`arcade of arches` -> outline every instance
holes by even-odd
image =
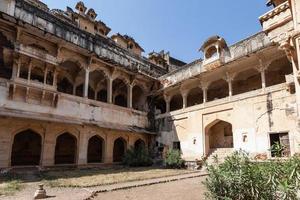
[[[106,164],[116,162],[121,162],[126,151],[129,147],[138,148],[147,148],[150,138],[144,134],[135,133],[135,134],[123,132],[121,131],[117,132],[100,129],[98,130],[100,134],[95,134],[91,135],[89,131],[95,132],[94,128],[85,127],[81,129],[79,133],[68,131],[58,134],[49,130],[43,133],[44,129],[35,128],[33,129],[29,128],[24,130],[10,133],[12,140],[6,144],[3,144],[0,149],[11,147],[11,153],[7,158],[8,166],[35,166],[72,165],[85,165],[90,163],[95,164]],[[7,133],[11,130],[7,129]],[[61,126],[58,123],[57,126]]]
[[[165,102],[166,103],[162,104],[161,100],[156,102],[156,109],[160,110],[160,113],[166,113],[164,112],[174,111],[201,104],[214,101],[215,100],[224,99],[232,96],[241,94],[257,90],[263,90],[267,87],[285,83],[286,81],[286,76],[292,74],[292,67],[290,62],[285,58],[281,58],[270,63],[268,67],[264,68],[254,67],[250,67],[246,68],[242,71],[237,72],[226,75],[230,77],[222,76],[218,79],[211,81],[197,84],[191,84],[191,87],[180,92],[180,89],[175,89],[168,94],[165,94]]]

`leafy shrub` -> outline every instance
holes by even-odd
[[[184,165],[184,161],[181,157],[181,154],[179,150],[171,149],[167,152],[166,156],[165,161],[166,166],[170,168],[182,168]]]
[[[278,157],[282,157],[282,154],[284,150],[286,147],[278,142],[276,142],[271,146],[270,150],[272,154],[272,156]]]
[[[154,163],[153,162],[148,152],[145,148],[133,148],[133,147],[128,150],[127,151],[123,159],[124,166],[125,165],[132,167],[139,167],[150,166]]]
[[[300,189],[300,159],[295,157],[291,158],[286,161],[281,161],[277,160],[260,163],[250,161],[247,154],[244,152],[235,152],[233,155],[225,159],[225,162],[217,166],[208,166],[209,175],[205,183],[208,190],[207,196],[209,199],[228,200],[293,200],[297,199],[297,193]]]

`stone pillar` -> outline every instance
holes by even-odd
[[[164,99],[166,103],[166,113],[170,112],[170,105],[171,97],[166,95],[164,95]]]
[[[58,73],[56,68],[54,69],[53,78],[53,86],[56,87],[57,87],[57,77]]]
[[[132,93],[133,85],[131,84],[127,84],[127,106],[128,108],[132,108]]]
[[[48,67],[46,65],[44,73],[44,84],[47,84],[47,77],[48,71]]]
[[[27,77],[28,83],[30,81],[31,77],[32,65],[32,61],[30,61],[28,68],[28,79]]]
[[[187,106],[187,99],[188,91],[181,91],[182,98],[183,102],[183,108],[184,110]]]
[[[106,137],[105,146],[104,161],[105,164],[109,164],[113,163],[113,151],[114,141],[112,135],[113,134],[107,134]]]
[[[226,73],[225,81],[226,80],[228,84],[228,89],[229,89],[228,93],[229,97],[229,100],[231,100],[231,98],[233,95],[233,90],[232,83],[234,79],[235,74]]]
[[[205,86],[200,87],[202,88],[203,94],[203,103],[205,104],[207,101],[207,92],[208,88],[209,87]]]
[[[300,121],[300,84],[298,78],[298,73],[299,65],[295,60],[294,53],[298,54],[298,57],[300,52],[297,52],[297,50],[300,48],[297,48],[296,47],[296,52],[294,52],[294,48],[292,48],[289,42],[290,41],[285,41],[280,45],[280,49],[284,50],[287,56],[287,57],[292,64],[293,70],[293,74],[295,86],[296,96],[297,113],[298,121]],[[299,41],[295,44],[298,45],[299,45]],[[299,125],[299,122],[298,123]]]
[[[113,79],[110,77],[108,77],[107,82],[107,103],[108,103],[112,104],[112,96],[113,94],[112,95],[113,91],[113,87],[112,89],[113,85]]]
[[[258,69],[261,74],[262,91],[264,94],[266,87],[266,78],[265,73],[267,69],[271,63],[272,62],[267,62],[262,59],[259,59],[259,65]]]
[[[0,144],[1,142],[0,149],[0,168],[6,168],[10,167],[11,161],[11,157],[10,153],[12,150],[11,151],[13,141],[14,139],[11,130],[5,123],[9,124],[9,121],[4,119],[1,124],[0,127],[1,131],[0,132]]]
[[[41,165],[44,166],[53,166],[55,163],[55,153],[56,137],[55,139],[56,134],[55,129],[51,128],[54,125],[51,123],[49,123],[46,128],[45,133],[43,144],[42,157],[42,161]]]
[[[84,97],[87,98],[88,98],[88,94],[89,82],[89,70],[87,67],[85,70],[85,76],[84,91]]]
[[[88,132],[84,130],[87,130],[87,128],[83,128],[80,132],[78,144],[78,154],[77,165],[86,165],[87,163],[87,156],[88,140]]]
[[[12,75],[11,79],[16,79],[14,78],[18,77],[19,72],[18,72],[20,69],[20,58],[18,56],[14,56],[14,60],[13,64]]]
[[[98,92],[100,91],[97,90],[95,91],[94,100],[97,100]]]
[[[262,87],[262,91],[265,92],[266,84],[265,70],[263,69],[262,68],[260,72],[261,74]]]
[[[76,95],[76,84],[74,82],[73,89],[73,95]]]
[[[230,99],[233,95],[232,83],[231,79],[228,83],[229,87],[229,97]]]
[[[21,65],[21,59],[19,59],[17,64],[17,68],[16,77],[19,78],[20,77]]]

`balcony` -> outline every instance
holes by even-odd
[[[263,31],[267,32],[268,35],[271,40],[274,41],[278,42],[279,39],[280,41],[279,34],[293,30],[292,14],[290,8],[289,3],[287,0],[286,2],[279,5],[259,18],[263,28]]]
[[[112,129],[127,131],[144,132],[148,125],[147,113],[128,108],[121,107],[116,105],[104,103],[58,92],[56,90],[53,86],[49,86],[31,81],[19,79],[11,81],[1,79],[0,84],[0,115],[8,117],[7,116],[58,122],[61,123],[82,124],[92,124],[96,126]]]
[[[203,63],[203,67],[204,65],[205,69],[209,71],[219,67],[223,65],[225,61],[225,57],[223,56],[221,56],[217,54],[215,55],[214,56],[204,60]]]
[[[16,101],[22,102],[39,105],[47,106],[52,107],[56,107],[56,106],[58,99],[58,92],[57,92],[55,87],[50,85],[43,84],[39,82],[35,81],[29,81],[24,79],[18,78],[17,78],[7,84],[9,84],[9,99]]]

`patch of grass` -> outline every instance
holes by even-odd
[[[80,170],[80,169],[61,171],[51,171],[43,173],[43,177],[46,184],[52,187],[88,187],[104,185],[118,183],[135,181],[170,176],[184,174],[192,172],[188,170],[172,169],[143,168],[136,168],[114,169],[88,169]]]
[[[1,183],[0,184],[0,196],[7,196],[12,195],[21,190],[21,181],[17,180],[12,180],[8,181],[5,181]]]

